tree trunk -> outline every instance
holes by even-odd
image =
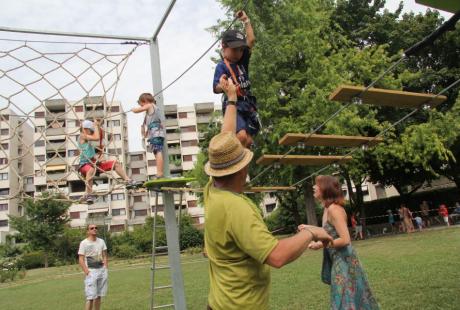
[[[48,268],[48,252],[46,251],[44,251],[44,267],[47,268]]]
[[[307,222],[308,225],[318,225],[318,222],[316,214],[315,201],[313,193],[313,185],[311,181],[306,181],[304,187],[304,197]]]
[[[362,189],[362,182],[360,181],[356,181],[354,182],[356,194],[356,199],[355,201],[357,210],[360,210],[360,215],[358,219],[357,218],[358,224],[362,224],[363,238],[366,239],[366,212],[364,204],[364,197]]]
[[[353,191],[353,187],[351,179],[347,169],[346,170],[343,166],[342,169],[342,175],[344,178],[346,182],[349,199],[350,205],[352,210],[356,210],[357,206],[356,201],[356,197]]]

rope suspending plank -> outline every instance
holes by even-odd
[[[433,94],[427,94],[394,90],[370,88],[367,92],[363,93],[366,87],[358,86],[341,85],[330,95],[329,99],[333,101],[346,102],[350,102],[359,96],[362,103],[366,104],[382,106],[387,106],[399,108],[416,108],[427,102],[430,107],[435,107],[445,101],[448,97],[444,96],[436,96]]]
[[[307,166],[320,166],[332,164],[338,162],[344,163],[353,160],[351,156],[344,157],[342,156],[323,156],[301,155],[290,155],[286,156],[280,155],[263,155],[257,160],[257,164],[264,165],[268,165],[276,161],[282,164],[296,165]]]
[[[288,133],[282,137],[279,141],[279,145],[296,145],[300,143],[304,144],[306,146],[316,146],[339,147],[353,147],[363,145],[374,146],[379,143],[383,142],[383,138],[356,136],[332,135],[311,134],[293,133]]]

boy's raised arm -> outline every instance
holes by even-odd
[[[238,10],[237,15],[240,21],[244,24],[246,35],[246,41],[249,48],[252,49],[255,44],[255,37],[252,25],[251,25],[249,17],[248,17],[244,11],[239,11]]]

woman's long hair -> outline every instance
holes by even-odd
[[[340,183],[336,177],[324,175],[320,175],[316,177],[315,182],[319,188],[321,196],[320,198],[323,203],[325,208],[329,207],[332,204],[337,204],[343,207],[345,204],[345,199],[341,187]]]

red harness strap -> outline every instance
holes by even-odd
[[[224,58],[224,62],[227,68],[230,72],[232,78],[237,87],[237,95],[238,97],[242,97],[245,96],[245,93],[241,88],[235,73],[232,68],[230,64],[227,59]]]

